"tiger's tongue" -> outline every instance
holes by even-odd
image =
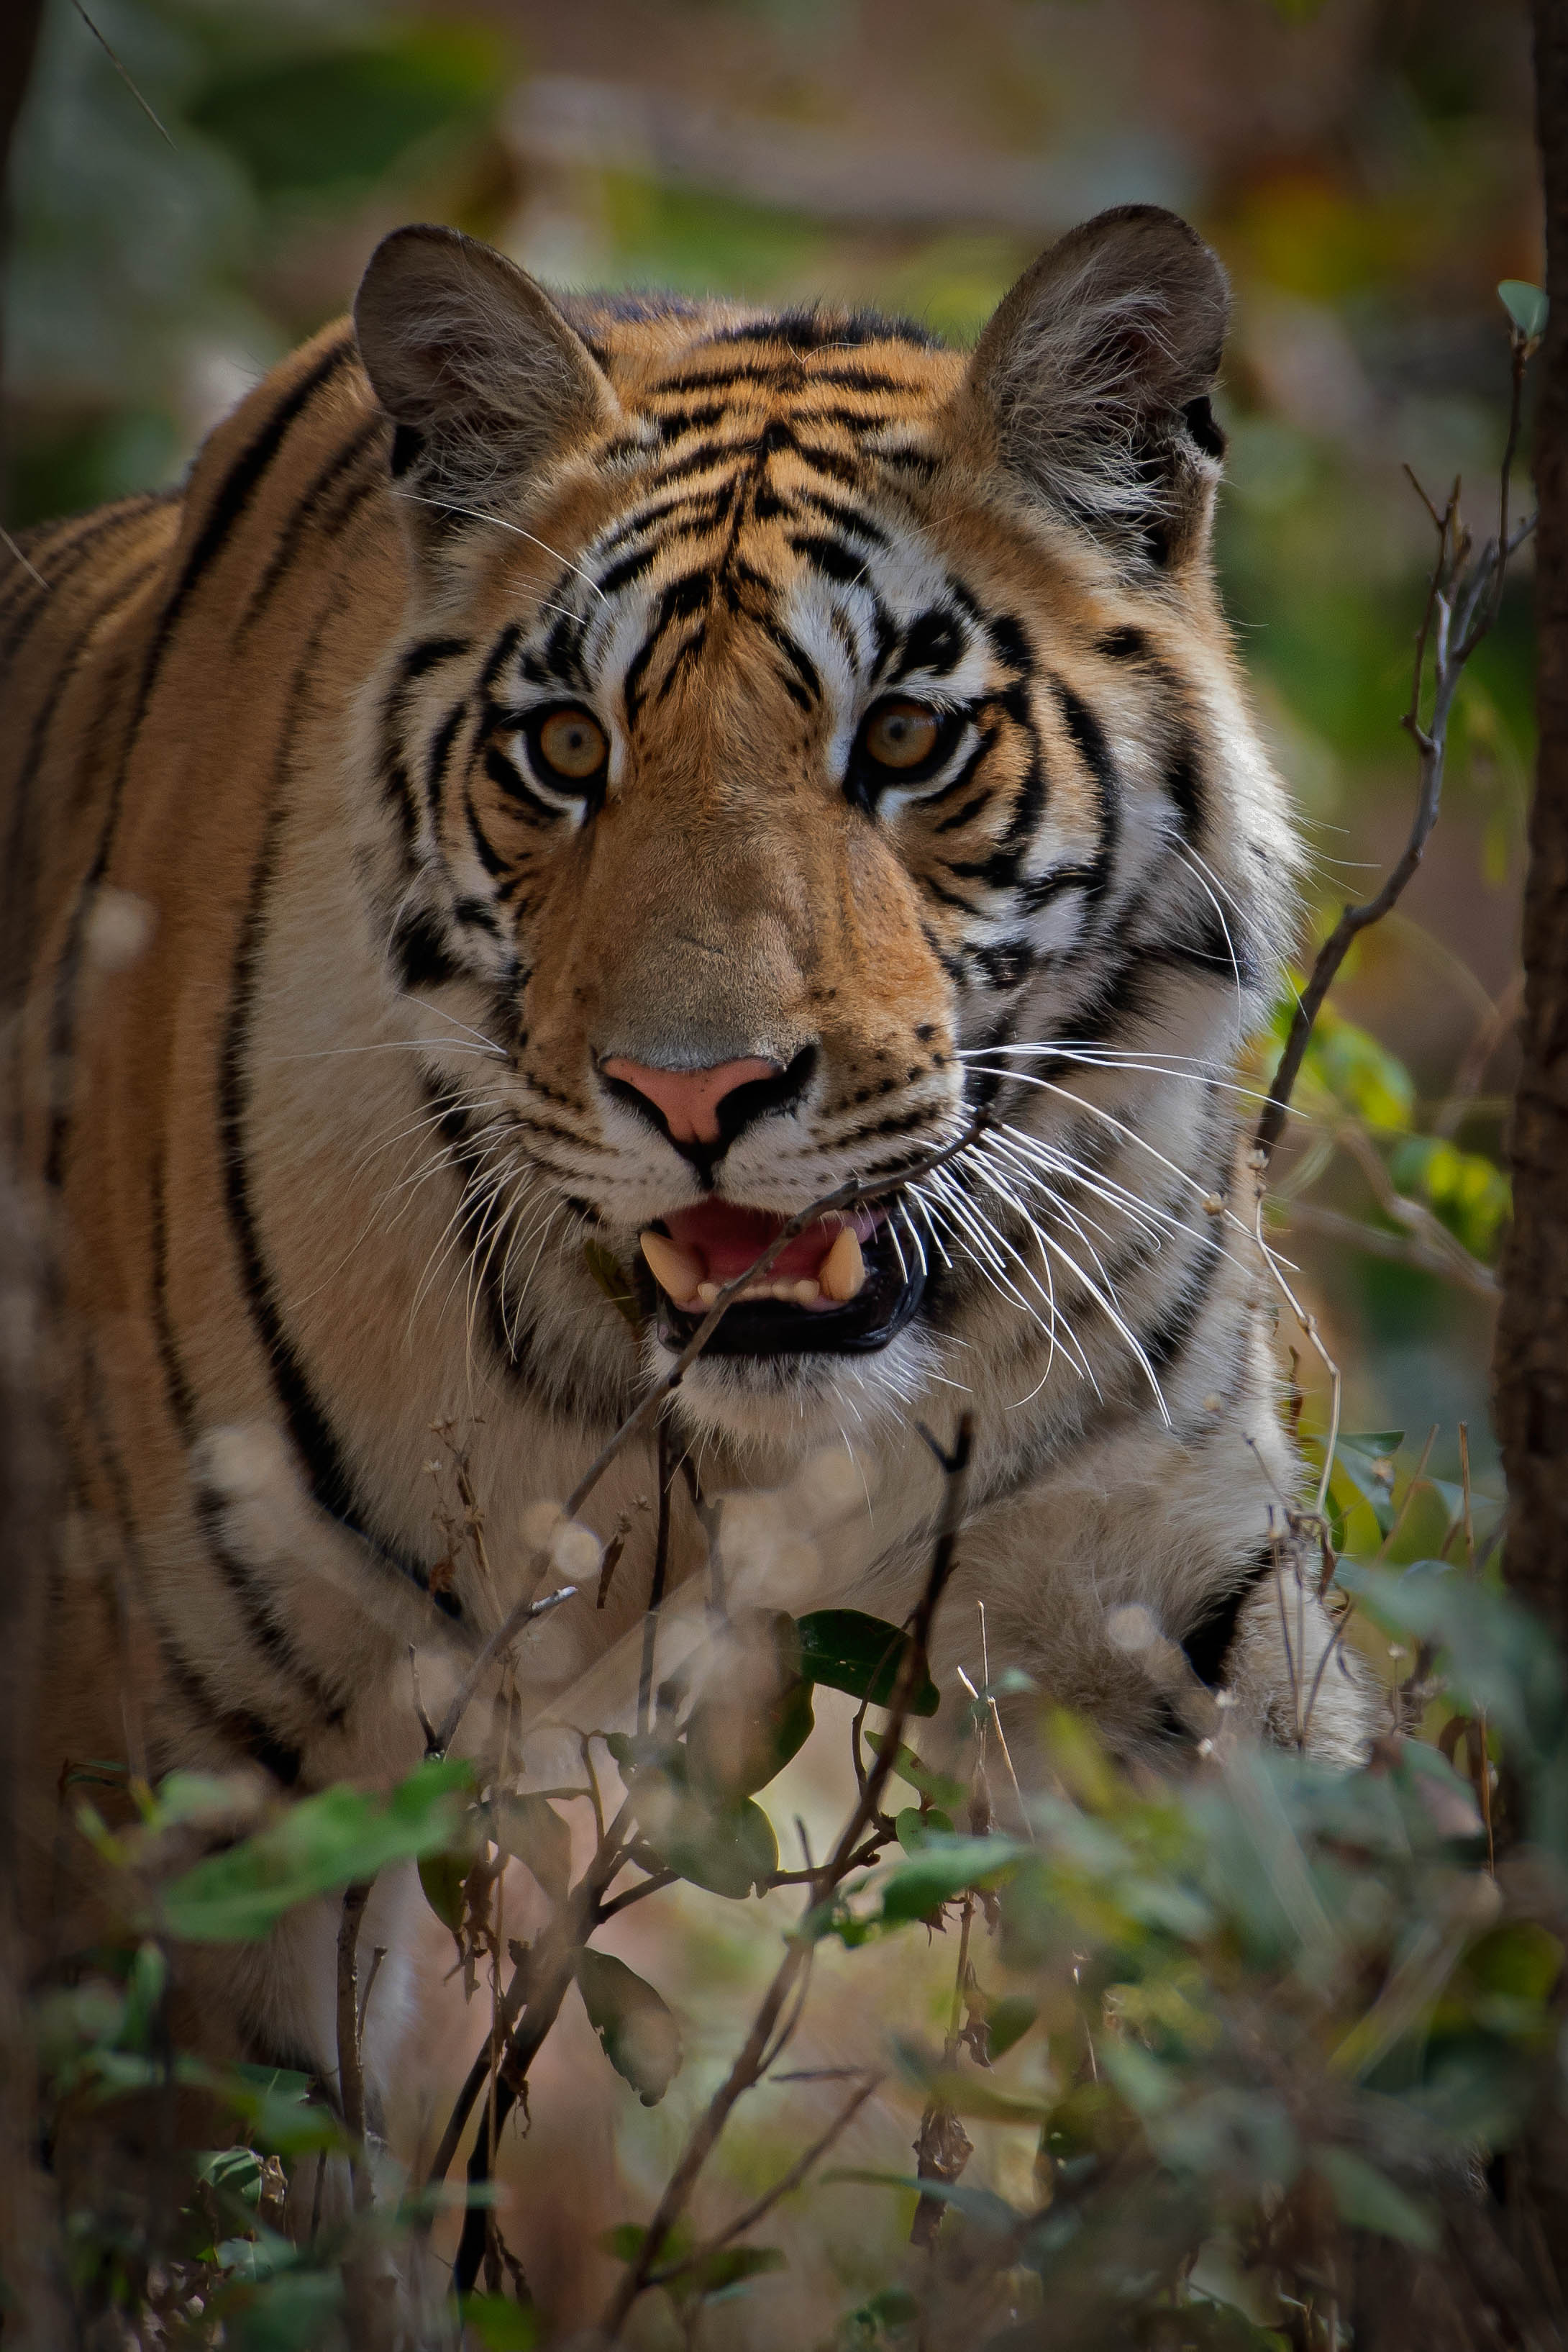
[[[668,1213],[663,1222],[680,1249],[705,1265],[705,1278],[723,1286],[745,1273],[778,1234],[786,1221],[782,1216],[717,1201]],[[788,1244],[762,1279],[814,1278],[845,1223],[852,1226],[862,1243],[868,1241],[881,1219],[876,1213],[863,1212],[813,1223]]]

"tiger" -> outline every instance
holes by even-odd
[[[205,440],[183,482],[28,534],[5,589],[4,953],[16,1162],[47,1211],[67,1487],[32,1732],[46,1817],[73,1760],[246,1774],[278,1801],[340,1781],[382,1787],[425,1752],[421,1725],[552,1559],[587,1568],[513,1653],[524,1715],[558,1714],[636,1639],[658,1566],[670,1598],[711,1605],[716,1562],[751,1601],[908,1616],[951,1494],[953,1432],[970,1433],[956,1561],[934,1645],[946,1721],[985,1666],[1003,1683],[1020,1759],[1045,1698],[1083,1711],[1113,1753],[1159,1763],[1191,1741],[1184,1693],[1225,1708],[1224,1724],[1352,1762],[1370,1737],[1364,1681],[1291,1549],[1303,1477],[1272,1347],[1278,1297],[1257,1217],[1241,1049],[1267,1018],[1297,919],[1301,853],[1219,606],[1210,542],[1225,443],[1211,405],[1229,303],[1218,257],[1174,214],[1129,205],[1064,235],[1014,285],[969,351],[871,310],[549,292],[507,257],[451,227],[399,228],[371,257],[353,310],[262,379]],[[257,1945],[176,1958],[182,2033],[202,2049],[335,2079],[335,1902],[324,1898]],[[367,2080],[386,2083],[413,2014],[417,1896],[383,1873],[361,1933],[389,1951],[365,2033]],[[725,1310],[667,1396],[666,1452],[625,1444],[569,1523],[561,1504],[689,1347],[722,1295]],[[485,1541],[453,1544],[433,1430],[461,1448]]]

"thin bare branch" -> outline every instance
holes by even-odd
[[[1265,1168],[1279,1140],[1317,1018],[1348,951],[1360,934],[1381,920],[1397,902],[1417,867],[1440,811],[1449,716],[1464,667],[1497,617],[1507,564],[1533,525],[1532,517],[1510,534],[1507,525],[1509,476],[1518,442],[1524,376],[1524,349],[1516,337],[1513,352],[1512,395],[1502,472],[1500,537],[1488,542],[1466,569],[1468,541],[1458,516],[1458,482],[1440,514],[1412,474],[1411,478],[1437,530],[1438,544],[1416,640],[1409,703],[1402,722],[1416,746],[1419,770],[1416,803],[1405,848],[1375,894],[1361,905],[1346,905],[1319,950],[1297,1005],[1255,1134],[1255,1150]],[[1420,713],[1429,651],[1432,655],[1432,703],[1425,724]],[[1450,622],[1457,612],[1461,625],[1456,640]]]
[[[371,1891],[371,1881],[352,1883],[344,1892],[337,1948],[337,2009],[336,2022],[340,2105],[345,2126],[353,2146],[354,2203],[358,2210],[366,2210],[371,2200],[371,2186],[364,2155],[364,2096],[360,2033],[361,2024],[357,1961],[358,1941],[364,1911]]]
[[[73,0],[78,15],[99,46],[143,112],[172,150],[176,142],[140,89],[125,66],[83,5],[81,0]]]
[[[723,2230],[682,2260],[649,2275],[648,2285],[664,2285],[702,2267],[714,2254],[752,2228],[806,2178],[823,2155],[831,2148],[883,2079],[879,2074],[870,2074],[826,2128],[776,2182]],[[847,2070],[825,2070],[836,2076]],[[791,2077],[782,2079],[813,2079],[817,2076]]]
[[[606,2340],[617,2341],[632,2309],[653,2278],[655,2265],[737,2100],[758,2081],[768,2053],[777,2049],[775,2031],[815,1948],[813,1935],[792,1936],[731,2068],[696,2124],[601,2324]],[[908,1623],[909,1638],[889,1700],[885,1730],[873,1765],[850,1819],[810,1885],[807,1917],[828,1901],[852,1865],[863,1832],[878,1816],[882,1795],[894,1766],[911,1702],[925,1670],[931,1628],[953,1570],[973,1440],[973,1419],[965,1415],[952,1453],[942,1456],[946,1481],[926,1580]]]

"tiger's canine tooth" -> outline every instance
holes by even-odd
[[[640,1234],[640,1245],[646,1262],[657,1283],[678,1305],[696,1297],[703,1272],[701,1265],[668,1238],[649,1229]]]
[[[852,1227],[844,1226],[820,1266],[818,1277],[823,1297],[841,1303],[852,1299],[865,1284],[866,1273],[861,1244]]]

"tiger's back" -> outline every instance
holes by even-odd
[[[1264,1011],[1290,919],[1293,849],[1280,794],[1252,730],[1207,569],[1222,280],[1188,230],[1136,210],[1076,233],[1009,296],[971,362],[894,322],[655,303],[560,304],[465,240],[410,231],[371,271],[354,337],[333,328],[269,376],[205,446],[183,489],[37,534],[5,602],[7,942],[21,1165],[55,1202],[71,1498],[47,1701],[47,1784],[71,1757],[250,1769],[273,1790],[395,1772],[423,1747],[406,1677],[411,1642],[451,1679],[517,1586],[529,1508],[561,1497],[686,1336],[709,1289],[833,1186],[957,1153],[858,1222],[846,1284],[820,1220],[682,1385],[678,1412],[704,1489],[739,1497],[723,1542],[738,1591],[788,1607],[810,1590],[901,1614],[941,1496],[917,1424],[976,1413],[974,1505],[958,1599],[987,1598],[996,1645],[1134,1748],[1170,1738],[1169,1706],[1104,1626],[1107,1609],[1139,1608],[1281,1732],[1327,1636],[1313,1602],[1308,1658],[1280,1659],[1265,1593],[1273,1498],[1295,1475],[1274,1409],[1266,1298],[1238,1237],[1241,1141],[1227,1081],[1240,1034]],[[218,2037],[245,2054],[331,2071],[329,1922],[304,1916],[234,1973]],[[639,1625],[651,1574],[646,1459],[619,1461],[584,1516],[634,1533],[607,1607],[547,1620],[525,1663],[541,1709]],[[507,1591],[448,1554],[425,1472],[433,1422],[462,1430]],[[756,1532],[747,1497],[784,1486],[810,1521],[810,1460],[831,1440],[873,1508],[825,1513],[793,1551]],[[636,1334],[594,1284],[587,1244],[627,1267],[643,1309]],[[1328,1684],[1315,1738],[1342,1753],[1359,1738],[1360,1696]],[[680,1494],[672,1507],[674,1582],[697,1575],[706,1538]]]

